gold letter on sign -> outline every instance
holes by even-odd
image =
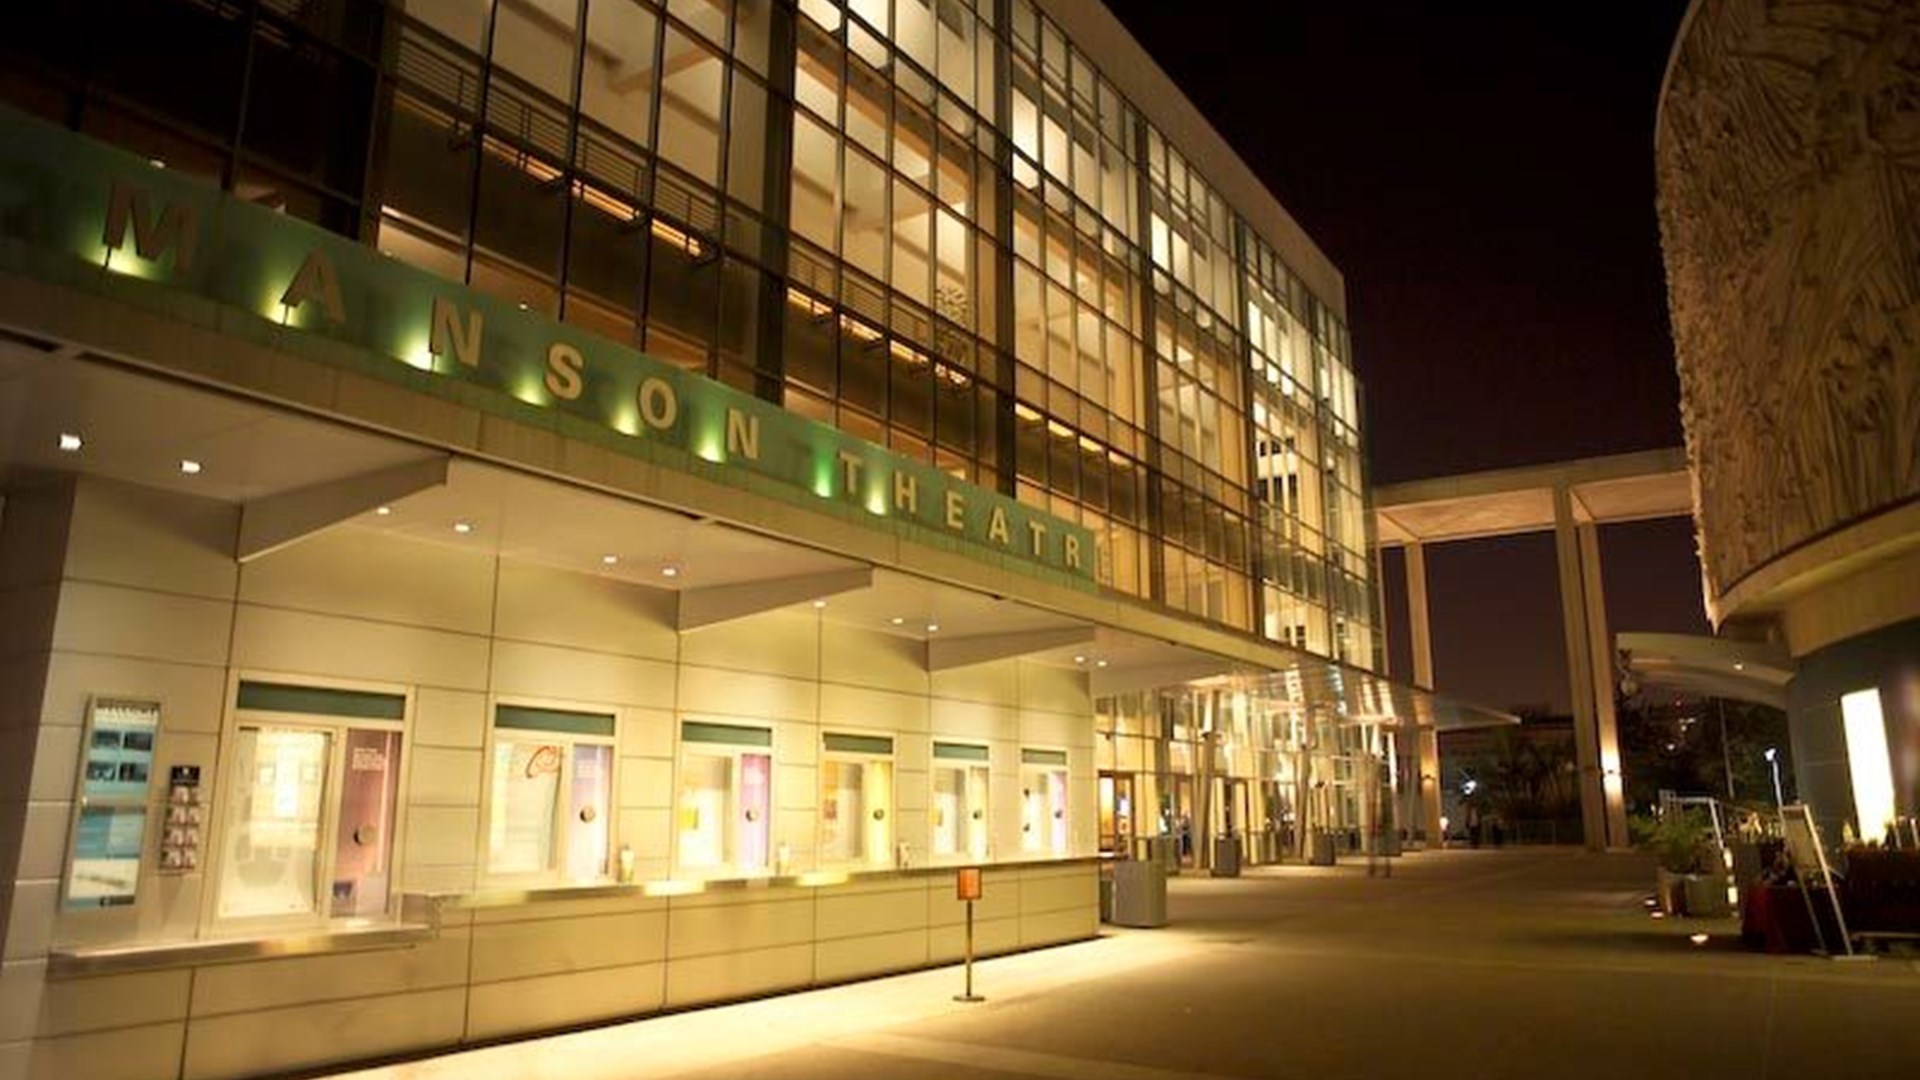
[[[727,450],[730,455],[737,455],[752,461],[758,461],[760,456],[760,422],[758,416],[750,416],[730,407],[727,411]]]
[[[481,357],[484,322],[483,313],[477,309],[467,313],[463,326],[459,310],[451,300],[435,295],[432,303],[429,354],[442,357],[450,350],[461,364],[470,367],[478,367]]]
[[[989,522],[988,534],[990,539],[1003,545],[1010,545],[1010,535],[1008,523],[1004,508],[996,506],[992,511]]]
[[[309,253],[280,299],[282,306],[295,310],[309,300],[318,301],[330,322],[345,323],[345,314],[336,271],[329,258],[317,248]]]
[[[557,397],[563,400],[575,400],[580,396],[583,386],[581,375],[585,360],[578,350],[568,344],[556,342],[550,345],[547,357],[548,370],[544,379],[546,388]]]
[[[151,213],[150,198],[147,190],[115,180],[110,189],[108,210],[102,241],[107,248],[117,250],[124,246],[128,225],[132,226],[136,252],[142,259],[158,261],[170,247],[175,251],[175,268],[183,273],[191,270],[197,246],[197,210],[190,205],[168,204],[155,222]]]
[[[893,474],[893,500],[896,511],[910,515],[918,514],[918,487],[916,477],[897,467]]]
[[[656,430],[665,430],[672,427],[677,418],[678,403],[672,386],[663,380],[656,378],[648,378],[643,381],[638,390],[638,402],[642,418],[647,425]]]
[[[846,450],[840,450],[837,455],[841,465],[844,484],[843,490],[850,495],[858,492],[860,473],[863,463],[860,457]]]

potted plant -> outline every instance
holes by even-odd
[[[1724,912],[1724,885],[1718,910],[1711,902],[1710,890],[1716,875],[1708,831],[1694,814],[1676,810],[1663,816],[1650,831],[1647,842],[1658,860],[1657,895],[1661,910],[1670,915],[1693,914],[1702,916]]]

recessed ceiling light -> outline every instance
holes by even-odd
[[[156,157],[148,159],[150,166],[160,169],[166,168],[166,164],[164,160]]]
[[[827,605],[827,601],[823,599],[817,599],[812,602],[812,606],[816,609],[824,609]]]
[[[904,625],[904,617],[894,617],[890,620],[890,624],[896,626]]]
[[[202,466],[200,462],[192,459],[182,459],[179,464],[180,471],[184,474],[189,475],[198,475],[202,470]]]
[[[601,561],[603,565],[610,566],[616,565],[619,560],[617,555],[609,553],[602,556]]]
[[[473,526],[470,522],[464,521],[458,521],[453,524],[453,530],[457,533],[463,535],[470,534],[473,530]]]
[[[1083,655],[1077,655],[1073,657],[1073,662],[1076,664],[1084,664],[1087,658]]]
[[[77,452],[82,448],[83,440],[79,435],[71,433],[61,433],[58,437],[58,449],[64,452]]]
[[[1104,668],[1108,666],[1108,661],[1104,659],[1096,661],[1096,666],[1100,668]]]
[[[1733,665],[1734,670],[1739,671],[1744,671],[1745,663],[1736,661]]]
[[[926,625],[926,632],[931,633],[938,632],[940,628],[938,623],[931,623],[931,622]]]
[[[668,578],[674,578],[678,576],[680,572],[678,567],[671,565],[661,567],[661,575]]]
[[[375,512],[377,516],[390,516],[392,512],[392,507],[383,505],[376,508]]]

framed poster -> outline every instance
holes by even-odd
[[[132,905],[136,897],[149,815],[148,798],[153,772],[160,711],[158,702],[95,697],[90,704],[82,742],[79,788],[66,875],[63,884],[63,905],[72,910]]]

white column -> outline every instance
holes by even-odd
[[[1555,518],[1555,543],[1566,657],[1569,674],[1581,799],[1584,846],[1593,851],[1605,850],[1608,842],[1601,767],[1596,727],[1593,658],[1578,535],[1569,489],[1560,485],[1553,490]]]
[[[1434,687],[1433,662],[1426,575],[1423,546],[1416,542],[1404,546],[1408,595],[1412,676],[1415,685],[1430,690]],[[1417,745],[1417,796],[1420,802],[1419,818],[1430,845],[1437,848],[1441,843],[1441,783],[1437,731],[1429,726],[1420,728],[1413,734]]]
[[[1596,734],[1606,826],[1606,846],[1613,850],[1623,850],[1630,846],[1627,830],[1614,690],[1617,673],[1614,668],[1614,654],[1605,605],[1602,568],[1596,524],[1586,523],[1578,526],[1579,547],[1583,574],[1583,594],[1591,655]]]

